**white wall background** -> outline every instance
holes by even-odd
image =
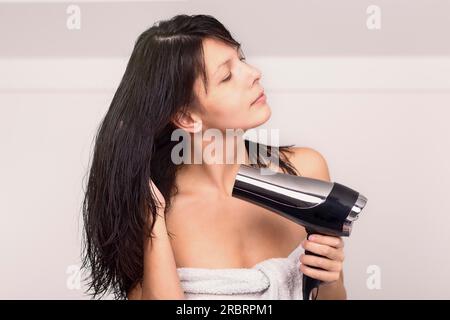
[[[262,127],[281,129],[281,142],[311,147],[321,152],[327,159],[332,179],[356,189],[368,197],[369,201],[346,244],[345,280],[349,299],[450,299],[450,202],[450,131],[448,127],[450,116],[450,55],[370,55],[284,56],[255,54],[247,56],[249,62],[260,68],[272,113],[272,119]],[[0,253],[0,299],[86,299],[81,289],[76,289],[76,269],[80,262],[80,209],[82,198],[82,179],[86,173],[93,135],[110,102],[125,68],[127,57],[51,57],[41,56],[5,57],[0,56]],[[381,288],[372,290],[368,284],[370,266],[377,266],[381,273]]]

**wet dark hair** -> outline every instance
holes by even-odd
[[[233,39],[229,31],[216,19],[207,15],[178,15],[169,20],[159,21],[141,34],[136,41],[124,74],[96,134],[89,174],[82,205],[83,225],[82,254],[82,270],[89,270],[87,293],[95,299],[110,293],[114,294],[115,299],[126,299],[128,291],[143,280],[144,240],[150,238],[156,217],[157,201],[150,189],[150,179],[154,182],[166,200],[166,212],[170,205],[170,200],[177,192],[175,185],[176,170],[180,167],[171,161],[171,150],[179,141],[171,141],[171,133],[177,128],[173,123],[174,116],[184,111],[194,99],[194,80],[201,76],[207,89],[207,80],[202,45],[204,38],[215,38],[239,49],[241,45]],[[253,142],[246,140],[247,150],[259,150],[271,157],[279,155],[279,167],[285,172],[291,174],[298,173],[288,160],[286,154],[292,152],[289,145],[276,148],[258,143],[256,148],[249,148]],[[249,155],[253,166],[267,167],[268,163],[257,151]]]

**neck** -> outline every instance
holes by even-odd
[[[231,196],[235,178],[241,164],[249,164],[248,154],[246,151],[243,138],[240,136],[238,137],[223,138],[222,144],[213,142],[202,142],[201,146],[196,146],[195,143],[191,146],[191,155],[196,155],[191,157],[189,164],[184,164],[177,172],[176,182],[179,194],[197,195],[212,198],[225,198]],[[201,161],[195,160],[195,157]]]

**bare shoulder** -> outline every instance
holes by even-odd
[[[286,155],[288,159],[301,175],[302,176],[326,181],[330,181],[330,177],[328,165],[326,160],[324,156],[318,151],[314,149],[306,147],[293,147],[289,149],[293,152],[291,154],[287,153]]]

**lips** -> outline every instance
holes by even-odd
[[[258,96],[252,103],[252,105],[257,101],[264,95],[264,91],[262,91]]]

